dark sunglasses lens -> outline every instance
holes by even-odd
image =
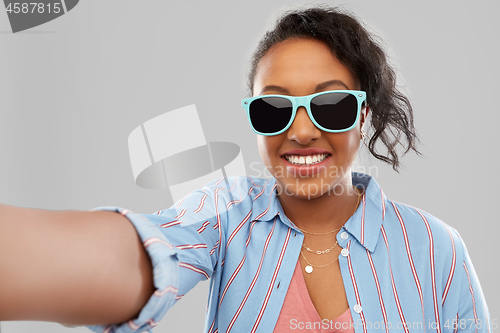
[[[254,128],[259,132],[269,134],[278,132],[285,128],[291,118],[293,109],[292,102],[287,99],[279,97],[264,97],[253,101],[252,101],[249,108],[250,120]]]
[[[358,106],[357,98],[353,95],[348,93],[342,93],[330,93],[317,96],[311,100],[311,111],[314,118],[318,124],[325,128],[332,130],[343,130],[352,126],[356,121]]]

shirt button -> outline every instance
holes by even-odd
[[[342,256],[347,257],[349,254],[349,250],[345,248],[344,247],[341,251]]]
[[[341,238],[344,240],[345,240],[349,237],[348,236],[347,232],[342,232],[341,234]]]
[[[359,314],[360,313],[362,312],[362,308],[361,305],[357,304],[355,304],[353,308],[355,312]]]

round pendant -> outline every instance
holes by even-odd
[[[305,268],[306,273],[312,273],[313,271],[313,267],[311,265],[307,265]]]

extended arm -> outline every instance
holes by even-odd
[[[151,262],[133,225],[122,215],[112,212],[49,211],[0,205],[0,321],[11,320],[39,320],[81,325],[119,323],[136,317],[154,291]]]

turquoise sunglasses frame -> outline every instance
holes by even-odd
[[[354,90],[331,90],[305,96],[273,95],[261,95],[248,98],[242,100],[242,106],[246,111],[249,121],[254,132],[260,135],[269,136],[278,135],[288,130],[295,118],[298,107],[302,106],[306,108],[309,117],[315,126],[326,132],[335,133],[345,132],[354,128],[359,121],[360,113],[363,104],[366,100],[366,92]],[[356,97],[358,105],[356,120],[354,121],[353,125],[348,128],[340,130],[334,130],[328,129],[318,124],[312,115],[310,107],[311,100],[318,96],[331,93],[347,93]],[[291,101],[293,109],[292,114],[288,123],[282,130],[274,133],[262,133],[256,130],[253,125],[250,116],[250,106],[253,101],[263,98],[267,98],[268,97],[280,97]]]

